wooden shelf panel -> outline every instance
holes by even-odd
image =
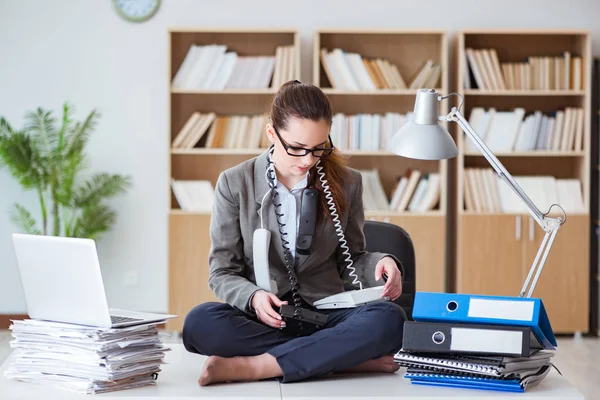
[[[519,96],[523,97],[536,96],[584,96],[586,91],[580,90],[502,90],[489,90],[471,89],[467,89],[463,91],[465,95],[474,96]]]
[[[531,31],[516,32],[512,31],[500,32],[489,32],[463,31],[465,48],[483,49],[486,48],[494,48],[497,52],[500,62],[525,62],[527,57],[534,56],[559,56],[564,51],[569,51],[572,56],[586,56],[587,36],[585,32]]]
[[[257,89],[248,89],[238,88],[234,89],[212,90],[205,90],[183,89],[176,89],[172,88],[171,91],[172,94],[192,94],[205,96],[208,95],[248,95],[265,96],[263,95],[273,96],[278,90],[273,88]]]
[[[519,216],[528,217],[531,215],[526,212],[521,213],[495,212],[496,213],[488,212],[480,212],[460,210],[460,216]],[[567,221],[570,216],[574,216],[581,217],[589,216],[589,213],[585,212],[577,212],[567,211]],[[549,215],[558,217],[563,215],[562,212],[553,212]],[[548,210],[540,210],[544,212]],[[557,208],[555,207],[553,210]]]
[[[315,62],[313,73],[316,84],[323,88],[331,88],[332,86],[328,79],[320,62],[320,50],[325,47],[329,52],[338,47],[345,51],[356,53],[369,59],[378,58],[386,59],[391,63],[396,65],[404,81],[408,84],[422,66],[425,61],[429,59],[446,67],[446,36],[444,32],[436,31],[431,32],[423,31],[408,32],[400,31],[359,31],[341,30],[329,31],[325,30],[315,32],[314,52]],[[443,87],[446,83],[442,76],[441,81]],[[443,75],[447,72],[442,70]]]
[[[377,219],[386,218],[403,217],[412,218],[435,217],[445,217],[444,213],[440,210],[432,210],[425,212],[400,212],[378,211],[365,211],[365,219]]]
[[[209,154],[199,157],[193,154],[176,154],[171,157],[171,178],[178,180],[209,180],[215,186],[217,178],[221,172],[242,162],[250,158],[247,154],[232,154],[225,157],[221,154]]]
[[[584,107],[586,103],[585,97],[579,96],[558,95],[554,96],[537,96],[505,95],[499,95],[480,96],[466,96],[465,100],[464,115],[468,120],[471,110],[475,107],[484,107],[486,110],[493,106],[498,111],[510,111],[517,107],[523,107],[529,113],[539,110],[545,113],[549,113],[559,110],[563,110],[567,107]]]
[[[255,156],[263,153],[267,149],[240,149],[218,148],[193,148],[191,149],[172,149],[171,152],[172,155],[195,155],[199,156],[214,155],[238,155]]]
[[[201,303],[211,301],[218,301],[207,285],[209,270],[208,255],[212,244],[209,235],[210,215],[198,215],[190,216],[174,213],[169,216],[169,230],[168,234],[169,254],[169,312],[180,316],[167,322],[168,329],[181,332],[185,318],[191,309]]]
[[[191,217],[198,216],[204,216],[202,215],[210,216],[211,212],[188,211],[185,211],[181,209],[175,208],[174,208],[169,211],[169,215],[182,216],[193,216]]]
[[[255,156],[263,153],[267,148],[253,149],[240,149],[218,148],[199,148],[185,149],[171,149],[171,154],[176,155],[197,155],[201,156],[210,155],[242,155]],[[339,150],[345,155],[353,157],[369,157],[373,156],[382,157],[399,157],[390,151],[380,150],[375,151],[357,150]]]
[[[373,91],[355,90],[345,90],[329,88],[323,88],[322,91],[330,97],[333,96],[366,96],[364,95],[373,96],[411,96],[415,97],[419,89],[381,89]],[[436,90],[441,93],[443,89],[437,88]]]
[[[541,151],[509,152],[494,152],[495,157],[550,157],[554,158],[569,157],[582,157],[586,155],[586,152],[582,151],[551,151],[539,150]],[[475,153],[469,152],[464,154],[465,157],[485,157],[480,153]]]
[[[334,114],[336,113],[355,114],[363,113],[378,114],[384,114],[387,112],[394,112],[404,114],[413,111],[416,97],[416,91],[411,95],[394,96],[384,95],[380,95],[372,93],[357,95],[328,95],[329,100]],[[440,110],[445,107],[445,103],[441,103]]]
[[[434,217],[444,217],[444,213],[439,210],[433,210],[431,211],[415,213],[417,212],[400,212],[378,211],[365,211],[365,219],[377,218],[379,219],[389,217],[406,217],[411,218]],[[202,215],[206,215],[210,216],[212,212],[206,212],[186,211],[176,208],[172,208],[169,212],[170,215],[186,216],[190,216],[192,217]]]
[[[582,180],[585,175],[585,157],[567,157],[545,156],[539,156],[537,157],[503,157],[502,163],[512,176],[527,175],[550,175],[559,178],[577,178]],[[484,157],[466,157],[464,160],[464,167],[493,168]]]

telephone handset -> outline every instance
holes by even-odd
[[[318,191],[313,188],[307,188],[303,190],[301,198],[301,211],[299,220],[298,233],[296,243],[296,252],[303,255],[310,255],[314,241],[318,204]]]

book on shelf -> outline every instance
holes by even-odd
[[[171,185],[174,195],[181,210],[191,212],[211,212],[212,210],[214,199],[214,189],[211,182],[207,180],[181,180],[171,179]]]
[[[332,88],[336,89],[358,91],[371,91],[383,89],[416,89],[426,87],[436,87],[441,75],[441,66],[431,60],[426,61],[407,85],[400,73],[397,66],[384,58],[367,58],[355,52],[346,51],[337,47],[329,51],[323,47],[320,52],[320,58],[321,64]]]
[[[192,45],[188,51],[184,60],[173,78],[172,88],[182,90],[212,90],[235,89],[253,89],[278,88],[284,83],[297,77],[297,71],[295,71],[295,46],[277,46],[274,55],[246,56],[241,55],[234,51],[227,51],[227,46],[219,44],[210,44],[208,45]]]
[[[389,198],[383,186],[377,169],[370,170],[360,170],[362,176],[363,188],[363,204],[365,211],[413,212],[425,212],[435,209],[439,202],[440,196],[440,173],[424,173],[415,169],[408,169],[404,176],[400,177],[393,189]]]
[[[464,168],[464,188],[465,210],[472,212],[499,213],[528,213],[529,211],[526,206],[506,183],[496,174],[492,168]],[[577,179],[572,178],[560,179],[551,176],[542,175],[538,176],[512,176],[517,183],[531,199],[536,206],[543,212],[547,212],[554,203],[560,205],[566,213],[572,212],[576,213],[585,212],[581,182]],[[551,212],[560,212],[558,208],[553,208]]]
[[[332,120],[331,135],[332,140],[336,147],[342,150],[359,150],[370,151],[387,150],[390,141],[392,137],[405,123],[413,118],[413,112],[404,114],[388,112],[384,114],[369,114],[365,113],[357,114],[348,114],[338,113],[334,115]]]
[[[493,152],[530,151],[540,150],[547,151],[583,151],[584,119],[584,109],[579,107],[569,107],[546,114],[538,110],[526,115],[525,108],[517,107],[510,111],[499,111],[492,107],[485,109],[481,107],[474,107],[469,116],[469,123],[486,144]],[[466,152],[477,152],[475,145],[465,134]]]
[[[481,49],[465,48],[466,63],[463,78],[465,89],[475,88],[485,90],[579,90],[583,90],[583,66],[582,57],[576,56],[567,51],[560,53],[562,55],[530,56],[521,62],[500,62],[495,49]]]
[[[252,149],[264,148],[268,146],[268,141],[266,137],[264,129],[267,122],[267,115],[263,114],[247,115],[217,115],[212,112],[206,113],[194,112],[187,121],[178,133],[172,143],[172,149],[189,149],[200,146],[206,148]]]

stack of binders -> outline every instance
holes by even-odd
[[[160,339],[156,324],[160,322],[130,326],[121,328],[99,328],[87,326],[30,319],[12,321],[10,328],[13,338],[10,344],[15,350],[9,360],[9,366],[5,372],[5,378],[26,382],[50,386],[84,394],[96,394],[140,387],[154,384],[164,362],[164,357],[169,348],[164,347]]]
[[[523,392],[541,381],[551,370],[556,341],[542,301],[534,298],[504,297],[443,293],[418,292],[415,297],[412,321],[404,322],[403,347],[395,356],[395,360],[400,366],[408,368],[404,376],[414,384],[447,386],[515,392]]]

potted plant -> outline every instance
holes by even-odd
[[[65,102],[61,121],[57,123],[52,113],[41,108],[26,113],[24,129],[15,130],[4,117],[0,118],[0,168],[5,167],[24,189],[35,191],[39,200],[41,224],[38,224],[32,213],[20,204],[15,204],[11,216],[12,221],[26,233],[59,236],[77,237],[97,239],[113,225],[116,219],[116,212],[107,205],[105,200],[123,192],[130,186],[130,177],[117,174],[97,173],[84,180],[80,175],[86,168],[86,158],[84,150],[90,136],[96,126],[99,115],[94,109],[82,122],[72,121],[73,108]]]

